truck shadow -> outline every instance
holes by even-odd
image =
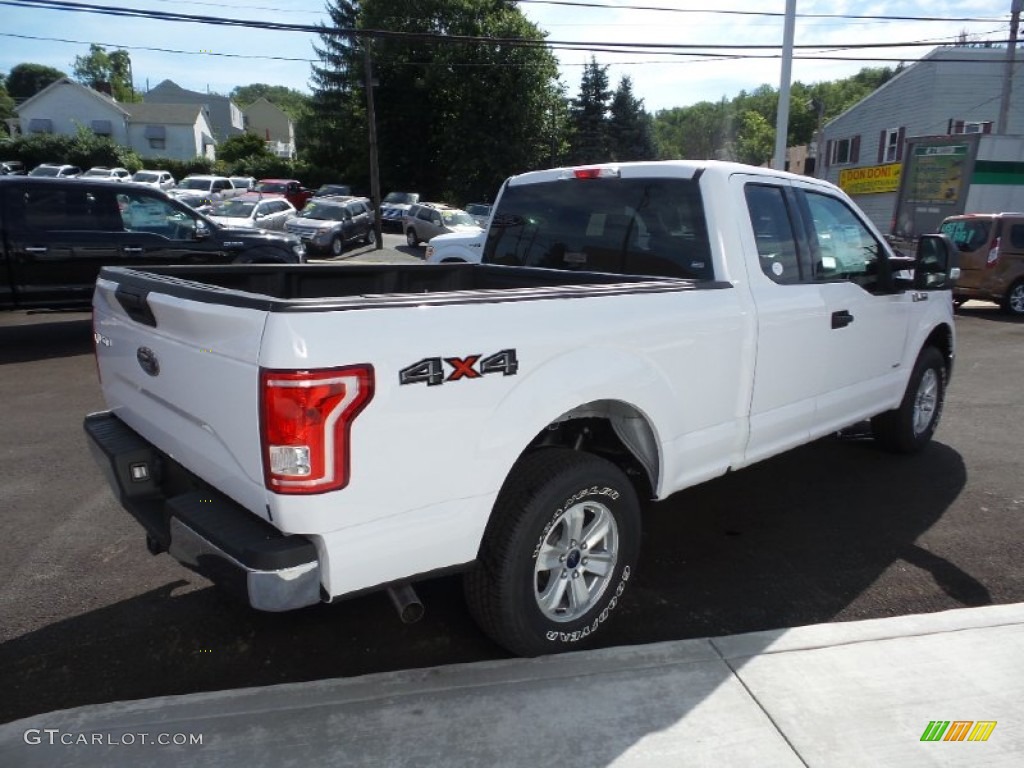
[[[0,326],[0,364],[7,364],[73,356],[93,353],[91,315],[87,312],[55,313],[51,315],[29,315],[25,319],[31,321],[20,324]]]
[[[625,599],[601,636],[601,646],[640,644],[891,615],[893,606],[869,588],[881,578],[913,583],[911,602],[894,609],[908,614],[991,603],[987,586],[917,541],[942,517],[967,483],[961,454],[936,442],[916,457],[892,457],[870,443],[829,438],[681,493],[645,509],[646,533],[639,567]],[[261,614],[233,603],[182,569],[180,581],[172,579],[124,601],[51,624],[0,645],[0,722],[72,706],[147,697],[325,679],[508,657],[476,629],[463,605],[459,577],[437,578],[418,587],[428,612],[420,624],[402,625],[385,595],[376,594],[287,614]],[[138,547],[126,560],[146,558],[140,532]],[[685,714],[666,707],[667,723]]]

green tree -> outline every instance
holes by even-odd
[[[761,165],[771,159],[774,150],[775,128],[762,114],[753,110],[747,110],[740,115],[738,132],[736,138],[736,150],[737,160],[752,165]]]
[[[104,47],[96,44],[91,44],[88,56],[76,56],[73,63],[73,76],[79,82],[91,88],[103,91],[109,85],[111,95],[120,102],[141,101],[141,95],[135,93],[131,77],[131,65],[130,56],[127,51],[121,49],[108,53]]]
[[[297,142],[301,156],[320,168],[333,170],[336,181],[345,181],[369,189],[368,155],[362,150],[367,134],[364,105],[365,93],[362,87],[362,54],[354,36],[346,31],[357,27],[360,4],[352,0],[328,0],[326,8],[331,24],[321,24],[320,43],[313,47],[321,62],[312,66],[311,79],[313,90],[308,109],[299,119],[297,127]]]
[[[608,130],[609,136],[611,159],[618,161],[652,160],[656,158],[651,119],[644,109],[643,100],[636,98],[633,92],[631,77],[623,76],[611,100]]]
[[[606,66],[597,65],[596,58],[592,56],[590,61],[585,65],[578,97],[572,101],[570,112],[571,139],[570,159],[573,164],[606,162],[611,159],[608,112],[612,95],[610,89]]]
[[[231,137],[221,142],[217,147],[217,158],[227,163],[233,163],[245,158],[271,157],[271,153],[267,150],[265,140],[256,134],[246,132]]]
[[[67,76],[64,72],[49,66],[31,63],[22,63],[13,67],[7,77],[6,86],[9,95],[17,101],[28,99],[54,82]]]
[[[286,112],[293,121],[297,121],[305,115],[309,108],[310,96],[297,90],[285,86],[255,83],[248,85],[235,87],[228,96],[238,105],[243,108],[251,104],[260,98],[264,98]]]
[[[7,118],[15,117],[14,106],[14,100],[10,97],[6,88],[5,78],[0,75],[0,135],[7,135],[6,123],[2,122]]]
[[[371,45],[381,190],[414,189],[428,198],[464,202],[493,196],[506,176],[545,165],[551,151],[552,105],[558,97],[556,59],[540,44],[544,34],[517,9],[513,0],[412,0],[399,4],[385,0],[363,0],[358,5],[356,26],[362,29],[483,38],[482,42],[458,43],[422,38],[376,38]],[[314,68],[314,114],[319,123],[316,133],[316,156],[338,158],[332,162],[359,174],[345,179],[358,185],[366,179],[369,164],[364,80],[363,44],[341,33],[357,4],[334,2],[328,8],[336,27],[321,34],[320,52],[325,64]],[[494,38],[530,39],[539,45],[523,46],[502,44]]]

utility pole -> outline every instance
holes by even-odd
[[[796,0],[786,0],[782,63],[777,114],[775,150],[773,166],[776,170],[784,170],[788,129],[791,76],[794,38]]]
[[[363,40],[365,75],[365,85],[367,96],[367,111],[369,140],[371,195],[375,212],[374,222],[376,250],[383,249],[382,236],[382,224],[380,218],[380,188],[375,110],[373,90],[374,86],[370,48],[372,40],[366,36]]]
[[[1007,127],[1011,96],[1013,72],[1015,64],[1015,53],[1019,24],[1019,20],[1024,0],[1012,0],[1011,12],[1010,36],[1008,45],[1006,69],[1003,79],[1001,101],[996,133],[1002,135],[1007,134]]]

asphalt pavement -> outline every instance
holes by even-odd
[[[344,766],[432,768],[570,766],[632,768],[659,766],[1020,766],[1024,749],[1024,603],[885,619],[811,626],[710,639],[685,640],[528,659],[516,659],[401,671],[342,679],[97,705],[36,716],[0,726],[0,766],[122,767],[133,766]]]

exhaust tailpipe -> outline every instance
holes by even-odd
[[[408,624],[415,623],[423,617],[425,609],[414,589],[408,582],[400,585],[388,587],[386,591],[397,611],[402,622]]]

